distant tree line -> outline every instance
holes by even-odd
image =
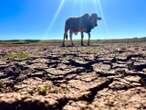
[[[41,41],[39,40],[0,40],[0,43],[6,43],[19,44],[23,44],[36,43]]]

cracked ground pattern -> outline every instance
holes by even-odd
[[[0,57],[1,55],[0,64],[0,110],[146,110],[146,47],[145,43],[138,44],[132,43],[127,44],[125,43],[111,43],[106,45],[100,44],[96,46],[84,47],[69,47],[47,46],[34,46],[4,47],[0,47]],[[22,58],[9,59],[4,57],[6,53],[17,52],[21,51],[25,51],[30,53],[29,57],[21,59]]]

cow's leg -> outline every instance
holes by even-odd
[[[89,47],[90,43],[90,39],[91,35],[92,34],[88,33],[88,44],[87,44]]]
[[[70,30],[70,38],[72,46],[74,46],[72,39],[72,34],[73,34]]]
[[[64,33],[64,38],[63,39],[62,46],[65,46],[65,41],[67,33]]]
[[[83,43],[83,39],[84,35],[82,31],[81,34],[81,46],[85,45]]]

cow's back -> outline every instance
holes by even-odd
[[[88,20],[82,17],[71,17],[67,19],[66,22],[66,28],[67,28],[74,32],[86,31],[87,26],[88,24]]]

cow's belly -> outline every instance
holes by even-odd
[[[72,28],[71,31],[75,33],[81,32],[85,32],[88,31],[84,28]]]

